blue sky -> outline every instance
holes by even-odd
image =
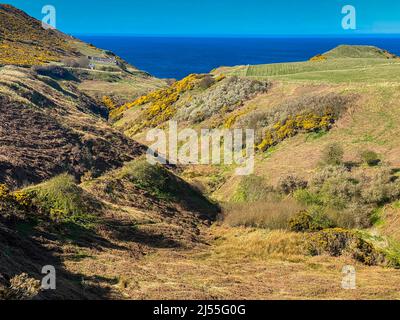
[[[191,36],[208,35],[254,35],[258,36],[269,35],[346,35],[369,34],[400,34],[400,1],[392,0],[252,0],[112,0],[108,1],[100,0],[2,0],[24,10],[34,17],[42,19],[41,8],[45,5],[54,5],[57,11],[57,29],[72,34],[126,34],[149,35],[187,35]],[[357,11],[357,30],[344,30],[341,25],[342,15],[341,10],[344,5],[353,5]]]

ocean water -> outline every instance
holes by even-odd
[[[160,78],[171,78],[180,79],[191,73],[206,73],[219,66],[226,66],[303,61],[317,54],[325,52],[341,44],[364,45],[374,45],[400,55],[400,38],[390,38],[386,37],[376,38],[361,37],[357,38],[234,38],[213,38],[163,37],[106,36],[90,36],[86,35],[77,37],[100,48],[112,51],[136,67]]]

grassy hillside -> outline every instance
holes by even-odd
[[[367,82],[383,81],[394,82],[398,82],[397,71],[400,61],[396,56],[384,50],[370,46],[347,46],[343,45],[336,48],[307,62],[283,63],[248,66],[222,67],[213,71],[214,74],[218,74],[235,75],[247,77],[264,78],[289,81],[293,80],[304,81],[320,81],[332,83]]]
[[[41,65],[56,65],[66,67],[80,82],[80,88],[100,102],[104,95],[110,96],[119,101],[126,101],[146,92],[166,85],[164,81],[157,79],[146,73],[139,70],[111,52],[97,48],[80,40],[56,30],[44,29],[39,21],[29,16],[20,10],[10,5],[0,4],[0,65],[14,65],[22,67],[29,67]],[[94,62],[95,70],[90,70],[88,56],[99,58],[116,58],[117,65],[98,62]]]
[[[361,58],[365,59],[365,58],[388,59],[394,59],[399,57],[385,50],[373,46],[341,45],[323,54],[326,58],[330,59],[349,58]]]
[[[10,66],[0,67],[0,115],[2,126],[0,135],[2,142],[1,148],[2,154],[0,161],[0,182],[6,183],[13,187],[31,183],[36,183],[62,172],[68,172],[78,178],[87,175],[97,176],[107,170],[117,167],[143,153],[145,149],[141,145],[128,139],[108,125],[106,108],[97,104],[94,100],[76,88],[76,82],[70,81],[57,80],[57,74],[48,73],[49,69],[39,69],[35,72],[26,69]]]

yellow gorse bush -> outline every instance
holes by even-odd
[[[0,184],[0,203],[3,203],[21,208],[30,208],[32,205],[32,198],[28,193],[21,191],[11,192],[7,186],[3,184]]]
[[[104,106],[106,106],[109,111],[110,109],[110,111],[116,108],[116,106],[114,102],[111,97],[107,96],[103,96],[102,99],[102,103],[103,101]]]
[[[301,132],[311,132],[325,130],[329,130],[336,119],[332,112],[327,111],[323,116],[310,113],[294,116],[289,116],[286,120],[277,122],[271,129],[267,129],[265,133],[262,141],[257,147],[258,150],[264,151],[280,142],[297,134]]]
[[[313,57],[308,61],[314,62],[318,62],[325,61],[327,60],[327,57],[323,55],[317,55]]]
[[[70,56],[76,54],[75,50],[71,47],[65,37],[53,30],[46,30],[42,28],[41,22],[27,17],[23,12],[8,5],[1,5],[0,16],[0,64],[8,64],[24,66],[40,65],[54,61],[60,61],[63,56]]]
[[[138,98],[132,102],[125,104],[118,108],[115,108],[110,114],[111,118],[115,118],[125,111],[131,108],[149,104],[144,111],[143,116],[143,120],[140,128],[135,128],[138,130],[144,127],[153,127],[159,125],[159,124],[172,118],[176,111],[174,104],[177,102],[182,94],[195,88],[196,85],[205,75],[192,74],[172,84],[170,87],[156,90]]]

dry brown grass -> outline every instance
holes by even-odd
[[[238,228],[212,227],[205,236],[209,245],[202,245],[190,250],[181,250],[161,249],[147,255],[141,259],[132,259],[126,252],[109,250],[96,253],[96,259],[87,258],[78,262],[67,261],[68,269],[80,272],[85,279],[99,273],[112,280],[109,286],[113,297],[118,296],[128,299],[336,299],[399,299],[398,282],[400,278],[400,271],[378,267],[366,267],[346,257],[334,258],[325,256],[311,257],[303,255],[302,235],[288,232]],[[343,265],[355,265],[357,290],[346,290],[341,287]]]
[[[291,198],[287,198],[282,200],[260,201],[249,203],[243,203],[231,204],[226,207],[224,211],[224,222],[231,226],[239,226],[256,227],[270,229],[287,229],[290,218],[303,209],[305,208],[295,200]]]

